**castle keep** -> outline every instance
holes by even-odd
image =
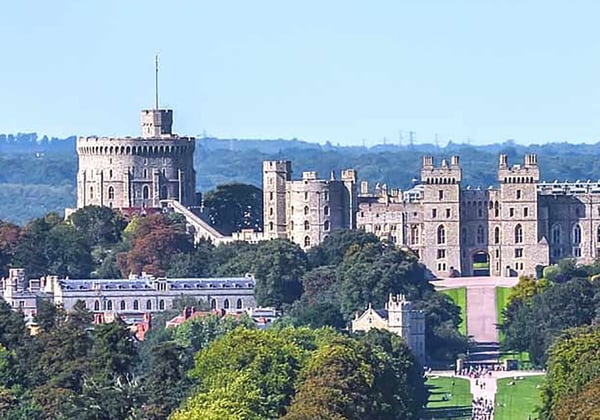
[[[125,210],[160,207],[160,200],[174,200],[185,206],[195,205],[195,174],[193,160],[195,141],[194,137],[181,137],[172,132],[173,116],[172,110],[162,109],[149,109],[141,111],[141,137],[82,137],[77,140],[77,152],[79,160],[79,166],[77,178],[77,208],[89,205],[98,205]]]
[[[373,191],[364,180],[357,191],[357,173],[353,170],[345,170],[338,182],[333,174],[329,180],[319,179],[315,172],[305,172],[299,181],[291,180],[291,163],[287,161],[266,161],[263,166],[264,216],[264,238],[284,237],[296,242],[305,249],[322,242],[333,229],[362,229],[399,246],[411,249],[435,275],[443,277],[457,275],[469,276],[486,275],[499,276],[536,275],[536,266],[544,266],[566,257],[575,257],[581,262],[589,262],[600,256],[600,182],[550,183],[540,182],[540,171],[535,154],[527,154],[522,164],[509,164],[507,155],[500,155],[497,170],[499,186],[486,189],[473,189],[462,185],[462,172],[458,155],[437,165],[431,156],[424,156],[421,170],[420,183],[406,192],[377,185]]]

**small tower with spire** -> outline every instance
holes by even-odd
[[[155,103],[153,109],[145,109],[141,111],[141,125],[142,137],[147,138],[158,138],[172,135],[173,113],[172,109],[159,109],[159,67],[158,54],[155,59]]]

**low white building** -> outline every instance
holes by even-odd
[[[72,309],[76,302],[81,300],[92,313],[152,313],[172,309],[175,298],[188,297],[207,302],[212,309],[229,311],[240,310],[256,306],[254,295],[255,280],[252,276],[219,278],[182,278],[178,279],[160,278],[145,275],[128,279],[63,279],[53,276],[26,281],[24,269],[11,269],[8,278],[1,279],[2,295],[6,302],[16,310],[20,310],[28,319],[35,315],[40,299],[47,299],[57,305],[61,305],[67,310]]]

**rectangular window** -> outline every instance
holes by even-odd
[[[514,208],[509,208],[509,215],[510,217],[514,217]]]
[[[450,218],[451,216],[451,209],[447,208],[449,209],[446,209],[446,218]]]
[[[523,215],[524,217],[528,217],[528,207],[525,207],[523,210]]]
[[[437,216],[437,209],[432,209],[432,218],[436,218]]]
[[[437,257],[438,259],[442,259],[446,258],[446,254],[445,249],[438,249],[437,252]]]
[[[516,199],[521,199],[521,190],[517,190],[516,193]]]
[[[576,257],[581,257],[581,248],[577,247],[574,247],[573,250],[573,256]]]
[[[523,256],[523,248],[516,248],[515,251],[515,258],[522,258]]]
[[[439,199],[440,201],[444,199],[444,192],[443,190],[439,190],[439,195],[438,193]]]
[[[495,257],[498,258],[499,258],[499,253],[500,255],[499,249],[496,249],[495,252]]]

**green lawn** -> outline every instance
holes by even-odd
[[[495,420],[499,420],[528,419],[530,415],[531,420],[538,419],[535,413],[535,409],[541,405],[540,388],[545,379],[544,375],[537,376],[524,377],[524,379],[515,381],[510,378],[506,378],[498,380],[496,397]],[[507,385],[512,381],[514,385]]]
[[[432,378],[427,379],[426,384],[429,390],[429,398],[426,411],[423,418],[430,419],[459,419],[470,418],[472,397],[470,390],[470,385],[468,380],[459,378],[448,378],[444,377]],[[447,401],[443,400],[446,395]],[[451,384],[454,380],[454,386]]]
[[[503,317],[502,315],[503,311],[507,304],[508,298],[511,292],[511,288],[505,287],[496,287],[496,301],[497,321],[498,325],[502,325],[503,321]],[[501,344],[504,340],[504,336],[502,332],[499,332],[499,340]]]
[[[461,311],[461,323],[459,326],[459,330],[463,335],[467,335],[466,320],[466,287],[461,287],[457,288],[442,290],[442,292],[448,295],[453,301],[456,305],[460,307]]]

